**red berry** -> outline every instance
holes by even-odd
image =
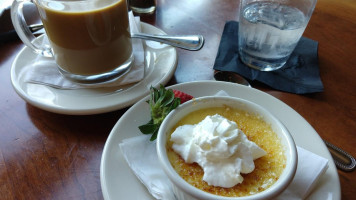
[[[177,98],[180,98],[181,99],[181,103],[183,103],[192,99],[194,97],[190,95],[178,90],[175,90],[173,89],[174,96]]]

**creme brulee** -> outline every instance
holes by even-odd
[[[228,107],[216,107],[199,110],[191,113],[178,122],[175,127],[177,127],[188,124],[196,124],[203,120],[206,116],[218,114],[229,120],[234,121],[238,126],[246,135],[248,139],[254,142],[268,153],[268,154],[255,160],[255,169],[250,173],[242,175],[244,179],[243,182],[232,187],[228,188],[219,187],[208,185],[203,179],[204,171],[197,163],[187,164],[172,148],[172,142],[167,142],[167,151],[168,157],[173,167],[181,177],[187,181],[190,184],[202,190],[216,195],[234,197],[249,196],[265,190],[275,183],[285,168],[286,163],[286,159],[285,155],[281,153],[283,149],[281,142],[276,133],[271,129],[270,125],[265,122],[258,116],[243,111]]]
[[[125,0],[99,0],[77,1],[55,1],[46,2],[45,0],[38,6],[40,14],[43,23],[55,57],[56,63],[64,70],[72,74],[87,75],[99,74],[111,71],[127,61],[132,56],[132,49],[128,17],[127,5]]]

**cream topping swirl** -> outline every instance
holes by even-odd
[[[250,173],[255,169],[254,160],[267,154],[265,151],[253,142],[249,140],[246,136],[238,127],[236,123],[217,114],[212,116],[208,116],[202,121],[195,125],[187,125],[179,126],[172,134],[170,139],[173,143],[172,148],[177,153],[188,163],[197,163],[203,168],[204,172],[203,180],[207,182],[210,185],[218,186],[228,188],[243,182],[243,178],[240,173]]]

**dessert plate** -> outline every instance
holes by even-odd
[[[145,75],[144,79],[137,83],[114,87],[106,88],[84,89],[66,90],[53,88],[48,86],[24,82],[19,75],[22,68],[31,63],[36,59],[37,55],[27,47],[23,48],[14,60],[11,70],[11,78],[12,84],[16,92],[26,101],[32,105],[45,110],[52,112],[64,114],[78,115],[95,114],[107,112],[120,109],[131,105],[146,96],[149,92],[150,86],[156,86],[160,84],[165,85],[173,75],[175,71],[177,63],[177,53],[175,48],[170,46],[154,42],[144,42],[145,58],[146,65],[145,68]],[[153,34],[165,34],[163,31],[151,25],[141,22],[142,32]],[[36,39],[41,40],[42,36]]]
[[[227,92],[230,96],[242,98],[256,103],[262,106],[268,110],[281,120],[291,133],[297,145],[329,160],[329,167],[325,173],[319,179],[316,186],[307,199],[314,200],[322,199],[335,200],[339,200],[341,196],[340,184],[338,174],[332,158],[325,144],[317,133],[306,120],[290,107],[278,99],[264,92],[245,86],[233,83],[214,81],[200,81],[180,84],[169,87],[170,88],[180,90],[197,97],[213,95],[222,89]],[[149,97],[147,97],[134,105],[121,117],[112,130],[106,142],[103,152],[101,161],[100,172],[101,185],[104,199],[108,200],[121,199],[154,199],[148,192],[144,185],[135,176],[127,164],[119,148],[119,144],[123,139],[136,136],[141,135],[138,126],[146,123],[150,118],[149,105],[145,102]]]

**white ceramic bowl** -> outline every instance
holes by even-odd
[[[292,180],[295,174],[297,165],[297,150],[293,139],[290,133],[282,123],[268,111],[262,107],[252,102],[238,98],[228,97],[212,97],[203,97],[192,100],[181,105],[170,113],[165,119],[161,125],[157,139],[157,153],[161,165],[166,174],[173,184],[173,189],[176,196],[179,200],[192,200],[196,199],[213,200],[219,199],[223,200],[260,199],[271,199],[281,193],[289,184]],[[166,146],[167,135],[172,131],[173,126],[185,116],[194,111],[211,107],[221,107],[225,105],[235,108],[241,109],[262,116],[265,121],[270,124],[275,133],[278,135],[284,148],[286,157],[286,166],[279,179],[269,188],[259,193],[250,196],[242,197],[226,197],[214,195],[201,190],[191,185],[178,175],[171,165],[167,157]]]

